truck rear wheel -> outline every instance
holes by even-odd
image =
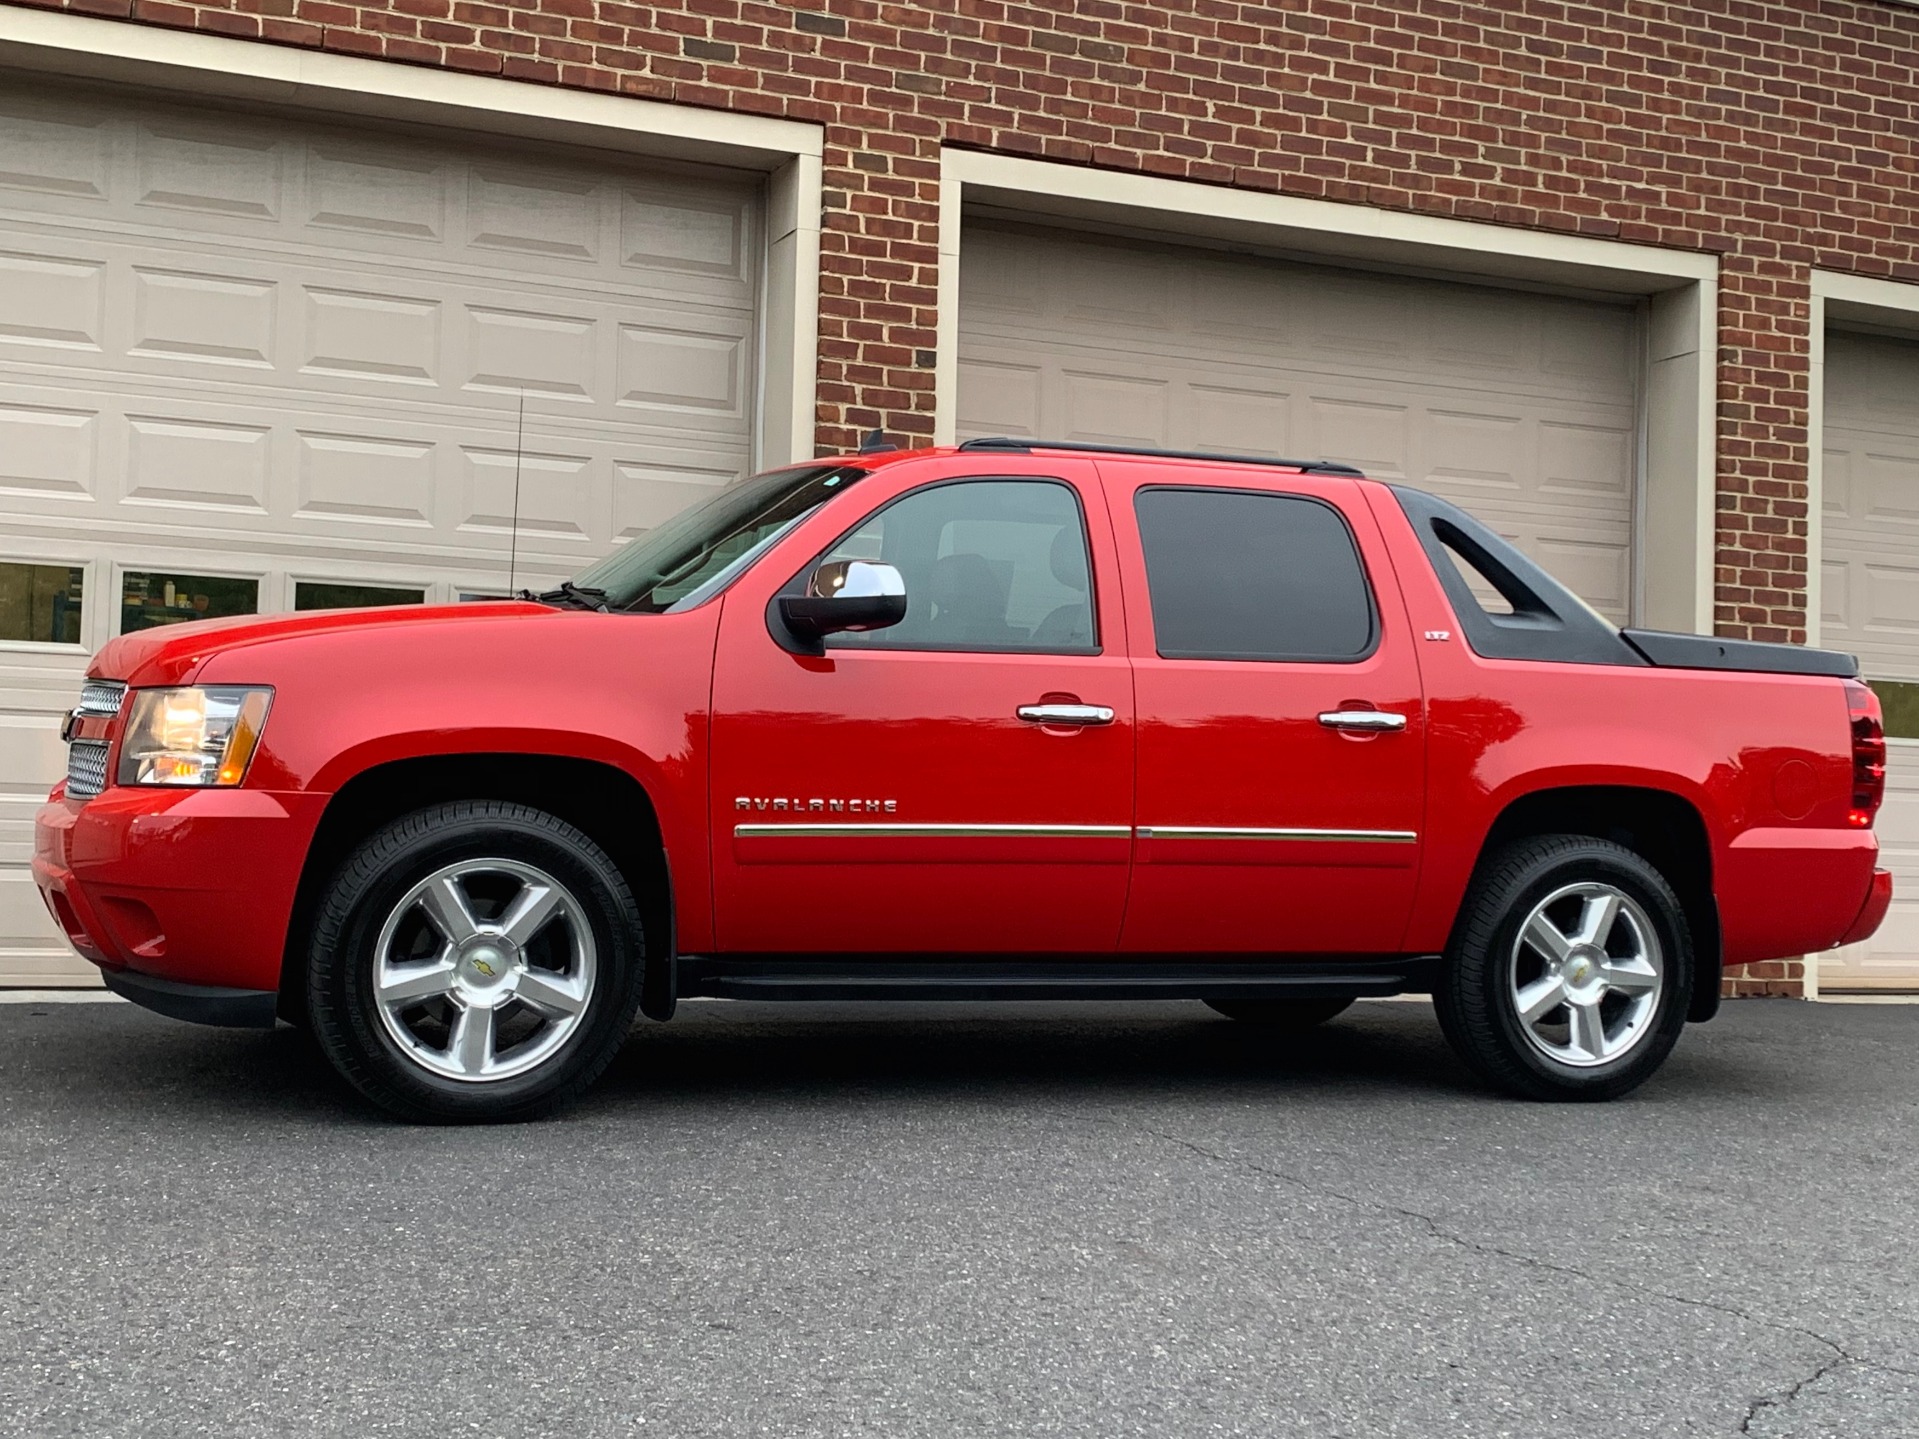
[[[1204,1001],[1210,1008],[1230,1019],[1247,1024],[1284,1032],[1297,1032],[1310,1029],[1335,1017],[1350,1007],[1354,1001],[1349,998],[1265,1000],[1260,999]]]
[[[1605,1100],[1623,1095],[1645,1081],[1667,1057],[1685,1023],[1694,959],[1683,910],[1663,876],[1640,855],[1610,841],[1559,834],[1520,841],[1484,861],[1465,902],[1434,998],[1442,1029],[1461,1058],[1483,1078],[1512,1093],[1541,1100]]]
[[[310,950],[307,995],[315,1036],[335,1068],[368,1098],[403,1119],[484,1123],[534,1118],[578,1095],[605,1069],[631,1027],[640,996],[643,965],[640,918],[633,895],[615,863],[585,833],[549,814],[517,803],[471,801],[439,805],[407,815],[370,837],[346,860],[319,904]]]

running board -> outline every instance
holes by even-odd
[[[677,996],[767,1000],[1007,1000],[1301,999],[1379,997],[1430,990],[1433,957],[1336,958],[1300,957],[1283,962],[1212,955],[1118,960],[1105,956],[1071,960],[1006,957],[836,957],[767,955],[703,956],[677,956]]]

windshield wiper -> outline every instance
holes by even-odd
[[[602,612],[610,612],[605,600],[606,591],[600,588],[575,585],[571,580],[562,581],[558,588],[537,594],[529,590],[519,590],[515,597],[530,601],[558,606],[566,606]]]

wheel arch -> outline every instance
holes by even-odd
[[[310,844],[295,895],[281,967],[279,1014],[296,1018],[304,1007],[305,943],[322,893],[341,863],[364,838],[401,816],[433,804],[457,800],[496,800],[528,804],[575,825],[608,852],[633,890],[643,918],[645,967],[641,1010],[651,1018],[666,1018],[672,1013],[676,920],[670,865],[656,804],[644,785],[628,771],[602,761],[539,753],[491,752],[413,757],[373,765],[352,776],[330,797]]]
[[[1719,1005],[1722,970],[1722,935],[1714,884],[1710,835],[1701,812],[1689,799],[1672,791],[1633,785],[1577,785],[1535,790],[1511,799],[1490,827],[1480,850],[1480,862],[1512,842],[1543,834],[1577,834],[1613,841],[1639,854],[1668,880],[1680,901],[1694,943],[1693,989],[1688,1004],[1688,1019],[1698,1023],[1713,1017]]]

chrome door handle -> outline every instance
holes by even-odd
[[[1042,725],[1067,726],[1097,726],[1112,724],[1117,716],[1113,708],[1098,705],[1061,703],[1022,705],[1018,707],[1016,713],[1021,720]]]
[[[1403,714],[1377,710],[1337,710],[1319,713],[1318,721],[1321,725],[1331,729],[1370,732],[1395,732],[1405,730],[1408,718]]]

